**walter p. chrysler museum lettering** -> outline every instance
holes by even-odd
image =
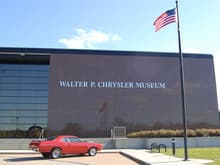
[[[166,86],[165,82],[127,82],[123,81],[119,82],[109,81],[75,81],[67,81],[61,80],[59,81],[59,85],[62,89],[62,87],[67,88],[166,88]]]

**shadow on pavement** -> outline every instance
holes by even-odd
[[[48,159],[41,157],[24,157],[20,158],[16,158],[4,159],[5,161],[14,162],[18,162],[25,161],[23,162],[27,161],[31,161],[44,160],[48,160]]]
[[[4,159],[4,161],[9,162],[21,162],[36,161],[40,161],[38,160],[43,161],[43,160],[57,162],[70,163],[74,163],[82,165],[87,165],[89,164],[84,164],[82,163],[69,161],[68,159],[65,160],[65,158],[70,158],[73,157],[71,158],[78,157],[90,157],[86,155],[65,155],[58,159],[45,158],[41,156],[37,157],[36,156],[34,157],[20,157],[14,158]]]

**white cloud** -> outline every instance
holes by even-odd
[[[121,40],[121,37],[119,35],[115,34],[110,34],[102,32],[95,30],[85,31],[87,30],[81,29],[77,29],[77,35],[72,37],[73,38],[63,38],[59,39],[59,42],[64,44],[68,48],[75,48],[79,49],[88,48],[94,48],[94,45],[100,43],[112,41],[117,41]]]
[[[121,37],[117,35],[113,35],[112,38],[113,41],[117,41],[121,40]]]
[[[185,53],[203,53],[201,50],[190,48],[186,49],[182,52]]]

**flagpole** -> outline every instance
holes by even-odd
[[[183,125],[184,141],[184,159],[185,161],[188,160],[188,156],[187,139],[187,122],[186,111],[185,94],[185,90],[184,86],[185,88],[184,81],[185,83],[184,77],[184,73],[183,60],[183,56],[181,48],[181,41],[180,30],[179,15],[178,4],[178,0],[176,0],[177,19],[177,25],[178,37],[179,53],[180,72],[181,84],[181,91],[182,107],[182,111]]]

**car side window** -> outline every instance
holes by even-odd
[[[65,138],[64,137],[62,141],[65,142],[71,142],[70,138],[66,137]]]
[[[70,138],[71,142],[80,142],[80,139],[78,138],[74,138],[72,137]]]

